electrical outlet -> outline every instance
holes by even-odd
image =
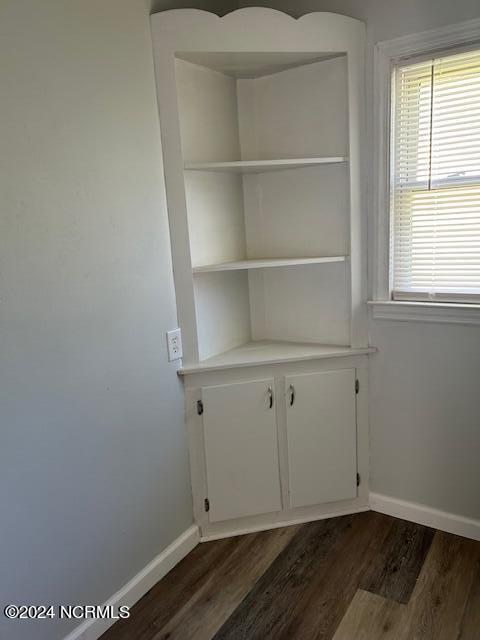
[[[181,359],[183,355],[181,332],[180,328],[170,331],[166,333],[167,337],[168,357],[169,361],[175,361]]]

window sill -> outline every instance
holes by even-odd
[[[410,321],[454,324],[467,325],[480,325],[480,305],[459,304],[451,303],[440,303],[401,301],[369,301],[368,304],[372,310],[372,318],[376,320]]]

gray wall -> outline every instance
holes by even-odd
[[[0,454],[0,603],[101,604],[192,523],[182,391],[174,365],[167,362],[164,331],[177,324],[174,296],[147,7],[143,0],[42,0],[2,0],[0,7],[0,201],[0,344],[1,447]],[[34,628],[25,622],[7,624],[1,616],[0,637],[10,640],[53,640],[64,636],[73,625],[40,621]]]
[[[238,0],[149,0],[152,13],[173,9],[186,8],[194,8],[212,12],[222,15],[238,8]]]
[[[478,0],[458,0],[454,2],[450,0],[256,0],[252,2],[245,0],[239,0],[239,7],[256,6],[262,6],[271,7],[288,13],[293,16],[298,17],[306,13],[316,11],[327,11],[347,15],[361,20],[366,23],[370,42],[375,42],[403,35],[446,25],[468,19],[478,17],[480,12]]]
[[[480,519],[480,331],[478,327],[383,321],[375,321],[370,324],[371,343],[379,348],[379,354],[371,358],[370,403],[371,445],[371,490],[380,493],[470,517]],[[297,17],[310,11],[330,11],[344,14],[363,20],[367,26],[367,89],[368,113],[372,114],[373,84],[373,46],[376,42],[473,18],[480,18],[480,3],[475,0],[303,0],[256,1],[252,3],[241,1],[241,6],[262,5],[285,11]],[[368,121],[369,140],[374,122]],[[367,149],[367,156],[372,164],[372,149]],[[370,276],[376,267],[369,261]]]
[[[479,391],[480,369],[480,327],[420,323],[380,321],[371,323],[371,341],[380,351],[371,359],[370,376],[371,470],[371,490],[377,492],[426,505],[463,516],[480,519],[480,410]]]

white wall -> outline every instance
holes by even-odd
[[[371,435],[371,490],[473,518],[480,518],[480,332],[478,327],[427,324],[378,320],[370,324],[371,343],[379,348],[379,354],[371,358],[370,407]],[[373,74],[373,44],[379,41],[446,25],[480,16],[479,0],[325,0],[256,0],[252,3],[241,0],[240,6],[261,5],[285,11],[296,17],[312,11],[329,11],[345,14],[365,21],[367,25],[367,91],[369,103],[367,113],[371,113]],[[366,158],[372,167],[372,150],[368,148]],[[368,139],[371,139],[372,120],[368,124]],[[370,259],[370,277],[375,266]]]
[[[177,326],[147,8],[144,0],[42,0],[2,0],[0,7],[0,210],[0,395],[1,417],[0,481],[0,604],[98,604],[102,603],[193,522],[183,415],[183,395],[174,364],[167,363],[164,331]],[[1,616],[0,637],[10,640],[53,640],[64,636],[75,623],[8,622]]]

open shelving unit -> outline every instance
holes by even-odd
[[[360,219],[359,141],[361,62],[356,58],[363,47],[355,25],[351,35],[337,17],[322,19],[317,38],[324,43],[316,49],[303,38],[292,39],[283,51],[266,42],[264,51],[248,51],[248,35],[240,33],[221,50],[219,40],[206,47],[213,20],[193,11],[196,32],[200,32],[197,44],[184,19],[174,26],[176,41],[172,59],[156,57],[157,77],[161,79],[159,103],[178,311],[184,344],[183,371],[246,362],[301,359],[305,353],[317,358],[326,353],[353,353],[367,347],[364,301],[365,265],[361,254],[362,230]],[[168,32],[163,32],[164,50],[168,50]],[[224,24],[239,19],[233,16],[224,18]],[[201,34],[201,22],[205,19],[205,35]],[[332,19],[332,34],[328,34],[328,21]]]

